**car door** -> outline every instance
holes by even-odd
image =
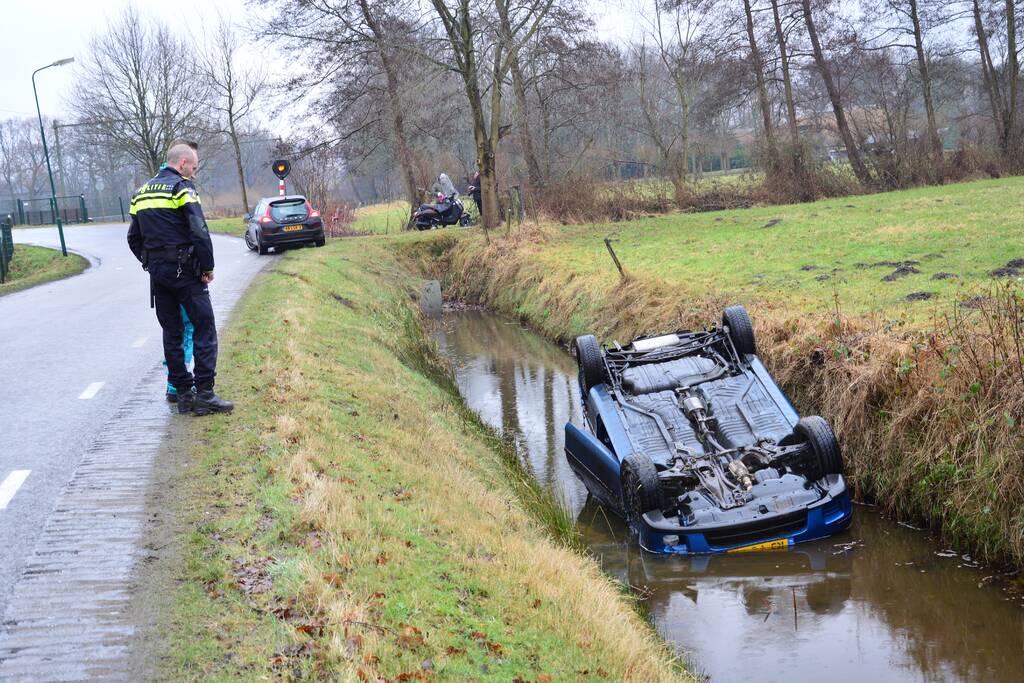
[[[266,209],[266,204],[265,200],[261,200],[254,208],[247,226],[247,230],[251,232],[251,237],[254,241],[258,238],[259,222],[259,217],[263,215]]]

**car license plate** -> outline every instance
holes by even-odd
[[[302,230],[303,226],[301,225],[288,225],[282,229],[286,232],[297,231]]]
[[[729,553],[742,552],[768,551],[779,550],[784,550],[788,548],[790,544],[790,539],[786,538],[735,548],[728,550]]]

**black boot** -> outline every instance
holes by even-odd
[[[232,411],[234,407],[233,403],[216,396],[212,389],[207,390],[199,390],[196,395],[193,412],[199,416],[217,412],[224,413],[228,413]]]
[[[180,391],[177,396],[178,410],[179,414],[186,414],[192,412],[194,408],[196,394],[192,389],[187,391]]]
[[[168,390],[165,395],[168,403],[178,403],[178,396],[177,392],[172,392]]]

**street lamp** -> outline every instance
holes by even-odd
[[[58,231],[61,245],[62,255],[67,256],[66,246],[63,232],[63,228],[57,205],[57,201],[54,181],[48,153],[48,151],[35,82],[35,76],[38,72],[51,67],[62,66],[73,62],[75,58],[66,58],[54,62],[38,69],[32,73],[32,83],[43,146],[51,190],[51,207]]]

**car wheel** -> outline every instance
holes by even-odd
[[[625,518],[632,528],[639,529],[643,514],[662,508],[662,490],[655,465],[648,457],[638,454],[634,454],[627,457],[622,463],[620,473],[622,492],[622,502]]]
[[[257,238],[257,247],[259,255],[267,255],[269,252],[269,248],[263,246],[261,238]]]
[[[326,241],[324,237],[319,237],[321,238],[316,239],[314,243],[316,247],[321,247],[325,246]]]
[[[245,243],[248,249],[254,251],[257,249],[257,245],[253,240],[250,231],[246,230],[244,237]]]
[[[729,306],[724,310],[722,318],[723,325],[729,329],[729,336],[736,350],[741,354],[756,354],[756,344],[751,320],[744,307],[740,305]]]
[[[808,416],[799,420],[794,428],[794,432],[797,436],[802,437],[811,451],[810,466],[810,477],[815,480],[827,475],[837,475],[843,473],[843,464],[839,444],[828,422],[820,416]]]
[[[591,388],[607,381],[607,375],[601,349],[594,335],[583,335],[576,338],[575,342],[577,361],[583,380],[584,388],[588,393]]]

